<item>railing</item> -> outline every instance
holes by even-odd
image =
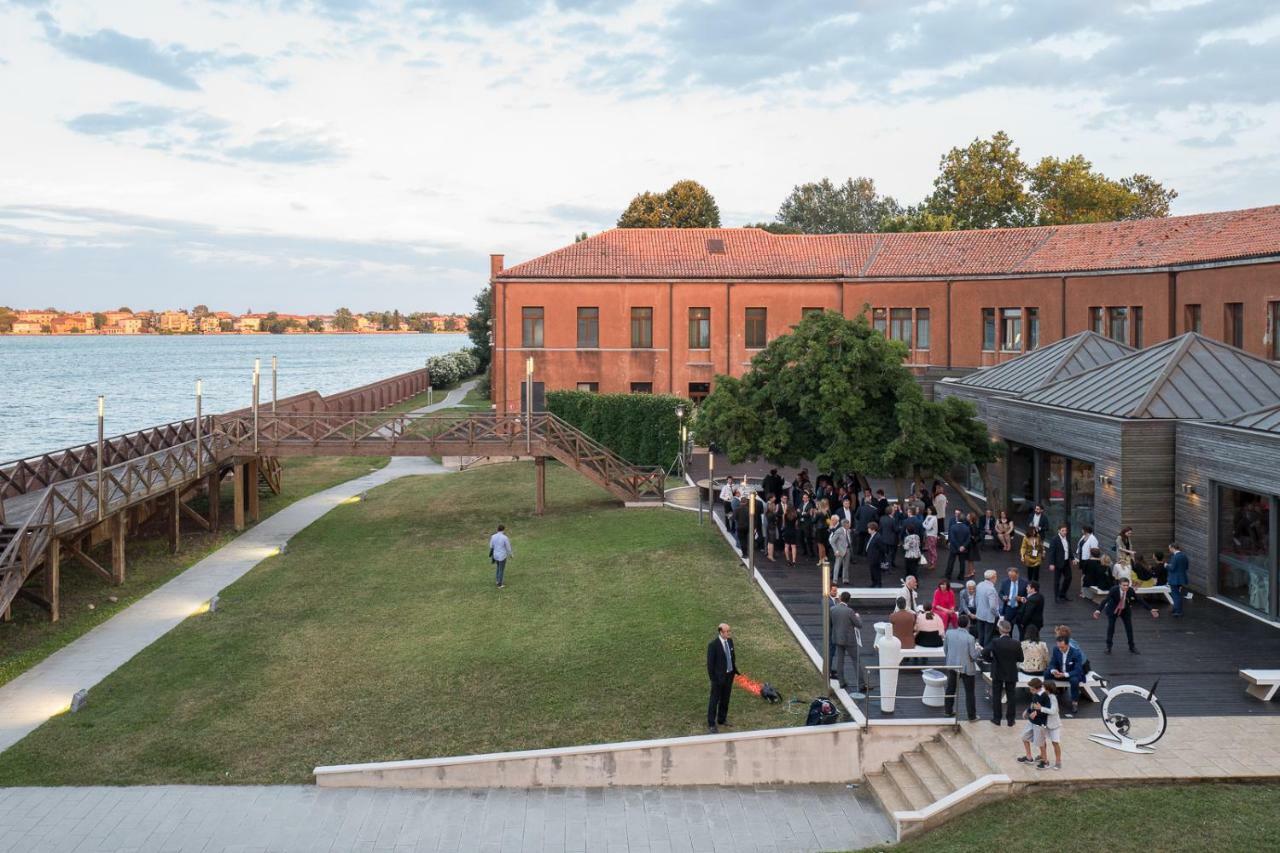
[[[53,537],[53,499],[51,494],[47,494],[39,500],[35,509],[18,528],[6,528],[12,531],[12,537],[0,552],[0,611],[4,610],[17,595],[35,565],[43,555]]]

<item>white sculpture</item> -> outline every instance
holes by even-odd
[[[902,660],[902,651],[901,642],[893,635],[891,623],[878,621],[874,626],[876,631],[875,647],[879,657],[880,704],[882,713],[894,713],[896,702],[896,691],[899,673],[896,668]]]

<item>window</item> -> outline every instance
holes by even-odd
[[[1103,312],[1101,307],[1089,307],[1089,313],[1088,328],[1093,332],[1100,335],[1104,334],[1104,327]]]
[[[1110,307],[1108,311],[1108,319],[1109,337],[1113,340],[1128,344],[1128,308],[1122,307]]]
[[[652,393],[653,389],[653,382],[632,382],[630,385],[630,390],[632,394],[645,393]]]
[[[695,403],[699,403],[709,395],[710,391],[710,383],[702,382],[694,382],[688,384],[688,398]]]
[[[1280,324],[1280,302],[1271,302],[1268,306],[1268,325],[1267,332],[1270,343],[1270,352],[1269,357],[1273,360],[1280,360]]]
[[[579,348],[599,348],[599,307],[578,307],[577,312],[577,344]]]
[[[522,307],[522,347],[543,347],[544,307]]]
[[[1273,496],[1218,485],[1216,529],[1218,593],[1261,613],[1274,614],[1272,590],[1275,579],[1275,568],[1272,556],[1276,531]]]
[[[710,349],[710,321],[711,311],[709,307],[689,308],[688,316],[689,320],[689,349]]]
[[[1143,348],[1144,326],[1143,307],[1137,306],[1131,309],[1132,329],[1132,345],[1137,348]]]
[[[821,316],[824,312],[825,309],[820,307],[806,307],[801,309],[801,316],[802,320],[811,316]]]
[[[1000,349],[1005,352],[1020,352],[1022,348],[1022,310],[1018,308],[1003,308],[1001,314]]]
[[[767,340],[767,308],[745,308],[745,347],[755,349],[763,348]]]
[[[1202,313],[1200,304],[1187,304],[1184,310],[1184,332],[1194,332],[1199,334],[1203,333]]]
[[[916,348],[922,350],[928,350],[930,347],[930,309],[926,308],[916,309]]]
[[[891,339],[903,341],[908,348],[912,348],[912,310],[908,308],[895,308],[890,310],[890,324],[889,331]]]
[[[887,323],[886,319],[887,315],[886,309],[882,308],[875,308],[872,313],[872,323],[873,329],[884,335],[887,330]]]
[[[995,308],[984,308],[982,311],[982,349],[985,351],[994,351],[996,347]]]
[[[631,312],[631,348],[652,348],[653,330],[653,307],[632,307]]]
[[[586,392],[595,393],[599,391],[599,382],[578,382],[576,385],[576,390]]]
[[[1040,330],[1040,326],[1038,308],[1027,308],[1027,315],[1026,346],[1027,351],[1037,348],[1039,344]]]
[[[1224,341],[1237,348],[1244,348],[1244,332],[1243,303],[1227,303],[1225,307],[1224,326]]]

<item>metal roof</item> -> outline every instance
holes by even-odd
[[[1227,425],[1276,434],[1280,434],[1280,403],[1262,409],[1249,412],[1234,418],[1223,421]]]
[[[1092,413],[1125,418],[1223,420],[1280,402],[1280,365],[1198,334],[1187,333],[1022,396],[1022,400]]]
[[[960,385],[1016,394],[1027,393],[1109,363],[1135,352],[1133,348],[1091,331],[1086,331],[1060,340],[999,365],[977,371],[954,382]]]

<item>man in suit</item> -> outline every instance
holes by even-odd
[[[1111,655],[1116,621],[1121,620],[1124,625],[1130,653],[1139,654],[1134,642],[1132,620],[1132,611],[1139,601],[1128,577],[1121,577],[1118,583],[1111,588],[1103,602],[1094,612],[1093,618],[1098,619],[1105,613],[1108,619],[1108,625],[1106,637],[1106,653]],[[1152,618],[1158,618],[1159,613],[1158,609],[1150,609]]]
[[[860,691],[865,687],[858,654],[857,638],[861,625],[860,615],[851,608],[851,593],[845,592],[840,595],[839,602],[830,609],[836,652],[831,665],[841,688],[848,687],[848,680],[845,673],[845,662],[847,658],[852,659],[854,670],[854,679]]]
[[[842,524],[847,521],[852,524],[854,516],[854,511],[852,507],[852,500],[848,497],[844,497],[839,508],[834,513]]]
[[[1021,644],[1011,636],[1012,625],[1007,619],[1001,619],[998,624],[999,636],[983,652],[983,660],[992,663],[992,723],[999,726],[1001,716],[1002,696],[1007,723],[1011,728],[1014,724],[1016,713],[1016,692],[1018,681],[1018,665],[1023,659]]]
[[[832,669],[828,677],[835,677],[834,663],[836,652],[834,617],[834,609],[839,603],[838,586],[833,582],[829,587],[827,599],[828,613],[828,655],[827,660]]]
[[[995,624],[999,618],[1000,608],[999,594],[995,585],[997,574],[994,569],[989,569],[984,574],[984,580],[976,586],[976,617],[978,621],[978,641],[984,648],[988,646],[995,632]]]
[[[1069,682],[1070,712],[1064,716],[1072,716],[1076,713],[1080,684],[1085,678],[1083,653],[1079,648],[1073,647],[1069,636],[1061,634],[1056,637],[1055,646],[1051,653],[1043,678],[1054,680],[1065,680]]]
[[[957,689],[959,683],[963,684],[965,691],[967,718],[971,722],[977,719],[976,708],[976,699],[974,691],[979,654],[976,642],[969,630],[969,615],[961,614],[958,618],[958,627],[949,629],[944,636],[945,663],[947,667],[959,667],[959,669],[948,669],[947,676],[946,695],[944,701],[944,716],[952,717],[958,694]]]
[[[865,554],[869,537],[868,526],[878,518],[878,511],[872,502],[868,499],[864,499],[857,507],[854,514],[854,525],[857,536],[857,552],[859,556]]]
[[[1029,627],[1034,626],[1037,633],[1044,628],[1044,615],[1045,599],[1040,590],[1040,585],[1038,581],[1028,581],[1027,586],[1027,593],[1019,615],[1019,640],[1021,641],[1025,639]]]
[[[750,513],[749,498],[741,495],[738,507],[732,511],[735,523],[735,533],[741,554],[744,557],[748,555],[751,532],[750,531]]]
[[[1177,618],[1182,616],[1185,588],[1189,580],[1189,561],[1186,555],[1176,543],[1169,543],[1170,556],[1166,565],[1167,575],[1167,581],[1173,601],[1172,617]]]
[[[1002,581],[999,588],[1000,604],[1000,615],[1012,624],[1016,624],[1020,621],[1019,614],[1022,606],[1026,599],[1027,589],[1026,582],[1020,578],[1018,568],[1008,568],[1006,580]]]
[[[736,655],[730,627],[727,623],[721,623],[718,627],[717,635],[709,644],[707,650],[707,670],[710,682],[710,695],[707,714],[708,733],[718,733],[720,725],[728,725],[727,716],[734,678],[738,673]]]
[[[1041,505],[1036,505],[1028,522],[1028,528],[1034,528],[1038,530],[1042,539],[1047,541],[1049,534],[1049,525],[1048,520]]]
[[[868,526],[868,538],[866,550],[870,575],[871,587],[878,588],[882,586],[882,573],[888,564],[888,550],[879,533],[879,525],[875,522],[870,522]]]
[[[877,489],[875,493],[875,504],[878,511],[881,516],[886,515],[888,512],[889,502],[883,489]]]
[[[948,560],[944,578],[948,581],[952,580],[953,570],[957,562],[959,563],[959,572],[955,579],[963,580],[965,576],[972,536],[972,530],[965,522],[950,524],[946,533],[948,545]]]
[[[896,554],[898,540],[896,524],[886,508],[878,520],[878,527],[879,537],[885,549],[884,553],[886,562],[885,568],[892,568]]]
[[[783,488],[784,482],[776,468],[769,471],[771,472],[762,479],[761,490],[766,500],[770,497],[780,496]]]
[[[1068,526],[1064,523],[1059,528],[1056,535],[1048,541],[1048,551],[1049,571],[1057,573],[1055,592],[1055,600],[1062,601],[1067,601],[1071,583],[1071,573],[1072,551],[1068,536]]]

